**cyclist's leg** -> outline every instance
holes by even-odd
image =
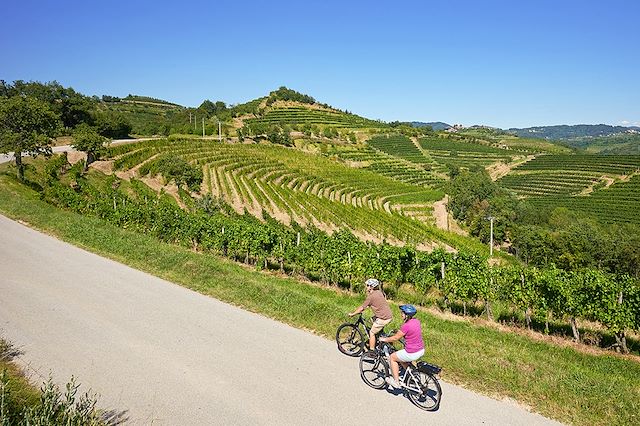
[[[398,352],[394,352],[389,357],[393,378],[394,379],[396,384],[400,383],[399,382],[399,367]]]
[[[412,353],[408,353],[404,348],[394,354],[397,354],[397,359],[398,363],[402,365],[405,370],[409,367],[409,365],[417,360],[424,355],[424,349],[417,352]]]
[[[382,319],[376,318],[372,325],[369,335],[369,345],[371,350],[375,349],[376,335],[380,333],[386,325],[390,323],[391,319],[384,320]]]

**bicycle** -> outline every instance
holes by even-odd
[[[442,390],[437,377],[441,370],[440,366],[420,361],[410,363],[407,368],[401,371],[399,384],[404,393],[415,406],[427,411],[436,411],[439,407],[442,395]],[[383,389],[387,387],[386,378],[390,376],[390,370],[387,358],[390,353],[395,350],[391,344],[383,343],[382,345],[378,345],[374,351],[368,351],[363,353],[360,358],[359,365],[361,377],[366,384],[375,389]]]
[[[345,322],[338,327],[336,334],[336,341],[340,352],[346,355],[355,357],[361,355],[368,346],[370,327],[364,319],[362,313],[358,314],[355,322]],[[375,317],[373,317],[371,321],[375,321]],[[376,341],[377,343],[378,336],[376,336]]]

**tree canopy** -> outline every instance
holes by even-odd
[[[51,151],[51,140],[59,129],[60,122],[58,114],[51,110],[48,104],[40,100],[27,96],[15,95],[5,100],[0,100],[0,153],[14,153],[18,176],[20,180],[24,180],[24,166],[22,162],[22,154],[26,153],[34,157],[40,154],[50,155]]]

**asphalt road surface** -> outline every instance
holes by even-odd
[[[248,312],[82,250],[0,216],[0,333],[24,353],[17,358],[34,380],[41,382],[50,376],[62,386],[72,377],[98,395],[99,406],[127,418],[126,425],[305,424],[340,425],[366,424],[497,425],[538,425],[557,424],[512,402],[495,400],[443,382],[443,398],[439,412],[425,412],[413,406],[407,398],[382,390],[371,389],[360,379],[357,359],[341,355],[333,342],[256,314]]]
[[[141,141],[160,139],[155,137],[151,137],[149,138],[127,139],[119,139],[110,141],[110,146],[113,146],[126,143],[131,143]],[[74,150],[71,145],[63,145],[59,146],[52,147],[52,152],[55,153],[65,152],[69,152]],[[7,154],[0,154],[0,164],[5,162],[14,161],[14,154],[15,153],[11,152]],[[26,156],[26,154],[22,154]]]

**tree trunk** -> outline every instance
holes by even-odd
[[[531,318],[530,309],[528,306],[525,310],[525,318],[527,329],[531,330]]]
[[[549,335],[549,318],[550,314],[548,311],[545,316],[545,334]]]
[[[15,156],[15,160],[17,171],[17,176],[19,181],[24,181],[24,166],[22,162],[21,153],[21,151],[15,151],[14,156]]]
[[[626,337],[624,331],[619,331],[621,332],[615,333],[616,342],[617,342],[618,349],[621,349],[624,354],[628,354],[629,352],[626,341]]]
[[[494,319],[490,301],[487,299],[485,299],[485,311],[487,315],[487,319],[492,322],[494,321]]]
[[[576,342],[580,342],[580,336],[576,321],[575,317],[571,317],[570,321],[573,333],[574,339]]]
[[[467,301],[463,301],[463,316],[466,316],[467,315],[466,302]]]
[[[95,161],[95,157],[93,152],[92,151],[88,151],[87,154],[87,158],[85,162],[85,167],[84,165],[83,173],[85,173],[88,171],[89,165]]]

